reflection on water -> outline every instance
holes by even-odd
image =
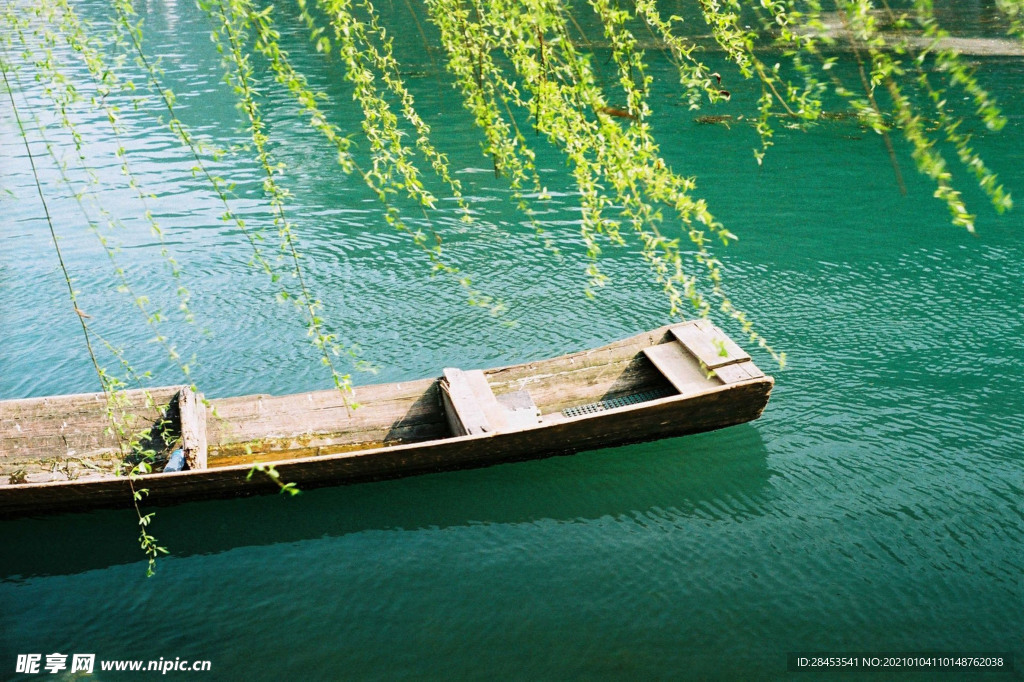
[[[276,496],[187,504],[158,510],[160,539],[176,557],[225,552],[238,547],[292,543],[371,531],[412,531],[478,525],[587,522],[607,517],[642,523],[644,518],[677,518],[740,519],[760,514],[770,480],[764,444],[755,428],[744,424],[714,438],[697,436],[649,444],[591,452],[578,456],[371,484],[305,491],[299,499]],[[0,545],[25,548],[0,559],[0,579],[19,580],[52,573],[72,573],[141,560],[132,535],[131,512],[102,511],[0,523]],[[49,538],[47,543],[32,542],[39,537]]]

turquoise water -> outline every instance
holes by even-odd
[[[780,130],[763,169],[753,163],[750,127],[700,125],[664,90],[651,95],[666,160],[696,176],[714,211],[742,239],[722,255],[732,296],[790,361],[783,371],[754,348],[755,360],[777,377],[772,400],[762,420],[716,433],[529,463],[276,497],[189,504],[157,511],[152,531],[172,552],[146,580],[132,512],[110,511],[0,523],[0,670],[9,678],[17,653],[96,653],[99,659],[208,659],[213,667],[202,679],[494,678],[751,679],[783,677],[787,651],[1013,651],[1024,668],[1024,254],[1021,211],[998,217],[962,182],[979,217],[977,238],[952,227],[902,145],[896,145],[910,193],[900,196],[881,140],[847,120],[832,121],[806,134]],[[509,307],[501,320],[468,305],[458,285],[429,275],[429,265],[408,239],[385,227],[378,204],[280,107],[268,109],[295,198],[293,212],[312,285],[325,304],[324,317],[378,372],[355,374],[356,384],[434,376],[443,366],[486,367],[579,350],[669,322],[666,306],[632,248],[607,251],[609,283],[596,301],[586,300],[577,211],[559,179],[562,159],[546,150],[539,165],[553,195],[540,219],[565,245],[561,262],[547,253],[509,200],[442,73],[420,54],[417,30],[405,22],[408,81],[470,196],[485,210],[476,226],[462,227],[449,209],[440,216],[448,257]],[[172,316],[165,328],[194,366],[193,380],[210,396],[293,392],[330,386],[294,309],[271,302],[274,287],[245,261],[250,257],[172,139],[136,126],[128,145],[192,296],[196,327]],[[0,399],[97,390],[7,108],[0,120],[5,216],[0,237]],[[126,348],[134,365],[152,369],[154,386],[182,379],[112,279],[110,265],[52,170],[44,178],[64,249],[93,326]],[[202,19],[189,3],[152,5],[146,24],[188,124],[225,145],[244,141]],[[171,311],[177,286],[118,171],[108,131],[96,117],[85,119],[104,184],[103,204],[123,216],[125,227],[114,235],[133,284]],[[999,95],[1010,122],[998,136],[977,129],[977,146],[1010,187],[1024,193],[1024,61],[989,57],[978,62],[980,79]],[[331,114],[353,130],[359,123],[336,64],[323,64],[292,35],[291,52],[338,102]],[[253,224],[263,217],[255,166],[232,156],[218,170],[239,183],[239,208]],[[66,155],[69,143],[52,127],[47,132]],[[150,119],[144,111],[124,114],[133,125]],[[654,60],[656,73],[673,82],[668,66]],[[735,102],[756,96],[736,83]]]

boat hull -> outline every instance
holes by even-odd
[[[182,446],[189,456],[189,433],[199,434],[190,470],[129,477],[113,475],[119,465],[118,444],[110,430],[110,403],[103,393],[0,402],[0,466],[0,475],[22,478],[0,486],[0,518],[133,505],[135,491],[144,490],[143,505],[165,505],[183,501],[278,492],[282,482],[293,483],[300,489],[372,481],[560,455],[710,431],[757,419],[766,406],[775,380],[759,371],[747,355],[709,323],[697,321],[646,332],[602,347],[540,361],[481,371],[445,370],[445,378],[360,387],[355,390],[361,406],[353,409],[336,390],[285,396],[258,395],[214,400],[188,418],[187,404],[196,405],[196,395],[186,386],[127,392],[121,399],[132,429],[145,434],[160,467],[171,449]],[[277,478],[253,468],[257,464],[273,468]],[[468,381],[466,386],[451,386],[448,381]]]
[[[392,446],[362,451],[271,462],[282,480],[295,483],[300,489],[388,479],[435,472],[488,466],[500,463],[570,454],[588,450],[699,433],[758,419],[767,403],[773,382],[767,378],[718,388],[697,396],[673,396],[642,404],[622,407],[558,423],[511,432],[458,437],[416,444]],[[277,492],[279,485],[267,475],[252,471],[250,464],[222,468],[147,475],[132,481],[122,478],[31,484],[0,489],[0,516],[7,517],[31,514],[77,511],[105,507],[122,507],[132,505],[132,488],[148,490],[144,504],[165,505],[183,501]]]

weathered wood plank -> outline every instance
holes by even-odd
[[[677,342],[673,341],[644,349],[644,354],[670,382],[681,395],[691,395],[723,383],[714,377],[709,377],[692,355]]]
[[[0,401],[0,484],[47,479],[74,480],[78,478],[113,474],[120,462],[122,445],[144,440],[149,447],[165,445],[164,438],[176,438],[176,428],[168,422],[167,416],[181,386],[120,391],[111,398],[103,393],[83,394],[19,400]]]
[[[764,376],[760,369],[756,367],[753,362],[748,361],[735,364],[722,366],[712,371],[725,383],[728,384],[759,378]]]
[[[528,391],[522,390],[494,396],[505,411],[505,417],[510,429],[517,429],[528,428],[540,424],[540,412]]]
[[[65,414],[84,413],[93,414],[97,406],[106,408],[108,397],[104,392],[76,394],[9,400],[0,400],[0,425],[10,420],[58,418]],[[133,389],[117,392],[115,404],[136,407],[145,407],[150,398],[154,404],[163,406],[182,388],[178,385],[143,389]]]
[[[474,435],[494,432],[507,429],[508,423],[503,409],[497,402],[482,370],[463,371],[457,368],[445,368],[443,372],[444,378],[440,386],[446,399],[445,406],[446,413],[456,435]]]
[[[441,382],[441,392],[446,418],[454,435],[477,435],[490,432],[492,427],[472,391],[463,379],[461,370],[447,367],[444,371],[445,380]]]
[[[742,363],[742,367],[746,370],[750,379],[757,379],[762,378],[766,376],[763,371],[759,368],[752,362],[748,363]]]
[[[527,385],[531,385],[531,393],[542,412],[550,409],[534,394],[532,386],[545,383],[556,383],[563,375],[593,369],[600,370],[607,367],[610,372],[615,368],[627,365],[637,358],[643,348],[665,341],[669,328],[668,326],[638,335],[601,347],[564,355],[556,358],[489,370],[485,372],[492,388],[496,394],[521,389]]]
[[[419,381],[366,386],[355,389],[354,401],[358,402],[359,408],[346,407],[344,398],[337,390],[321,391],[289,396],[259,395],[212,400],[208,422],[208,441],[211,457],[236,451],[235,446],[256,441],[279,442],[289,440],[337,444],[368,442],[387,442],[392,430],[418,424],[443,424],[444,418],[440,405],[437,379],[424,379]]]
[[[492,379],[490,383],[497,395],[509,390],[528,389],[536,404],[543,414],[559,412],[565,408],[610,398],[624,396],[643,391],[658,389],[669,385],[662,375],[651,364],[639,350],[635,351],[630,356],[605,365],[589,365],[578,368],[566,369],[553,373],[540,373],[534,377],[500,384]]]
[[[353,441],[348,438],[336,438],[332,433],[299,438],[265,439],[260,442],[254,451],[252,443],[242,443],[220,446],[210,454],[208,466],[214,468],[246,463],[266,462],[294,456],[308,456],[312,457],[418,443],[452,437],[452,432],[446,421],[396,426],[388,432],[386,440],[369,441]]]
[[[190,470],[207,469],[206,408],[203,403],[201,394],[197,394],[189,387],[183,387],[178,396],[178,404],[182,445],[185,462]]]
[[[724,384],[730,384],[749,379],[749,375],[741,364],[734,364],[719,367],[712,371]]]
[[[695,320],[671,328],[671,334],[690,352],[710,369],[714,369],[726,365],[750,360],[750,356],[744,351],[719,329],[707,320]]]
[[[497,400],[482,370],[472,370],[463,372],[464,377],[476,400],[483,411],[493,431],[507,431],[510,427],[505,408]]]
[[[311,451],[311,456],[322,454],[368,449],[378,444],[388,446],[451,437],[453,432],[443,419],[437,422],[408,424],[394,427],[386,431],[310,434],[272,438],[264,438],[258,441],[246,441],[220,445],[210,450],[208,466],[215,467],[232,458],[246,457],[245,461],[263,461],[279,458],[283,453],[301,449]],[[359,437],[377,435],[377,439]]]

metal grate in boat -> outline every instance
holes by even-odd
[[[612,409],[654,400],[676,394],[671,388],[646,391],[613,399],[599,401],[583,405],[563,409],[562,414],[567,417],[577,417],[600,412]]]

